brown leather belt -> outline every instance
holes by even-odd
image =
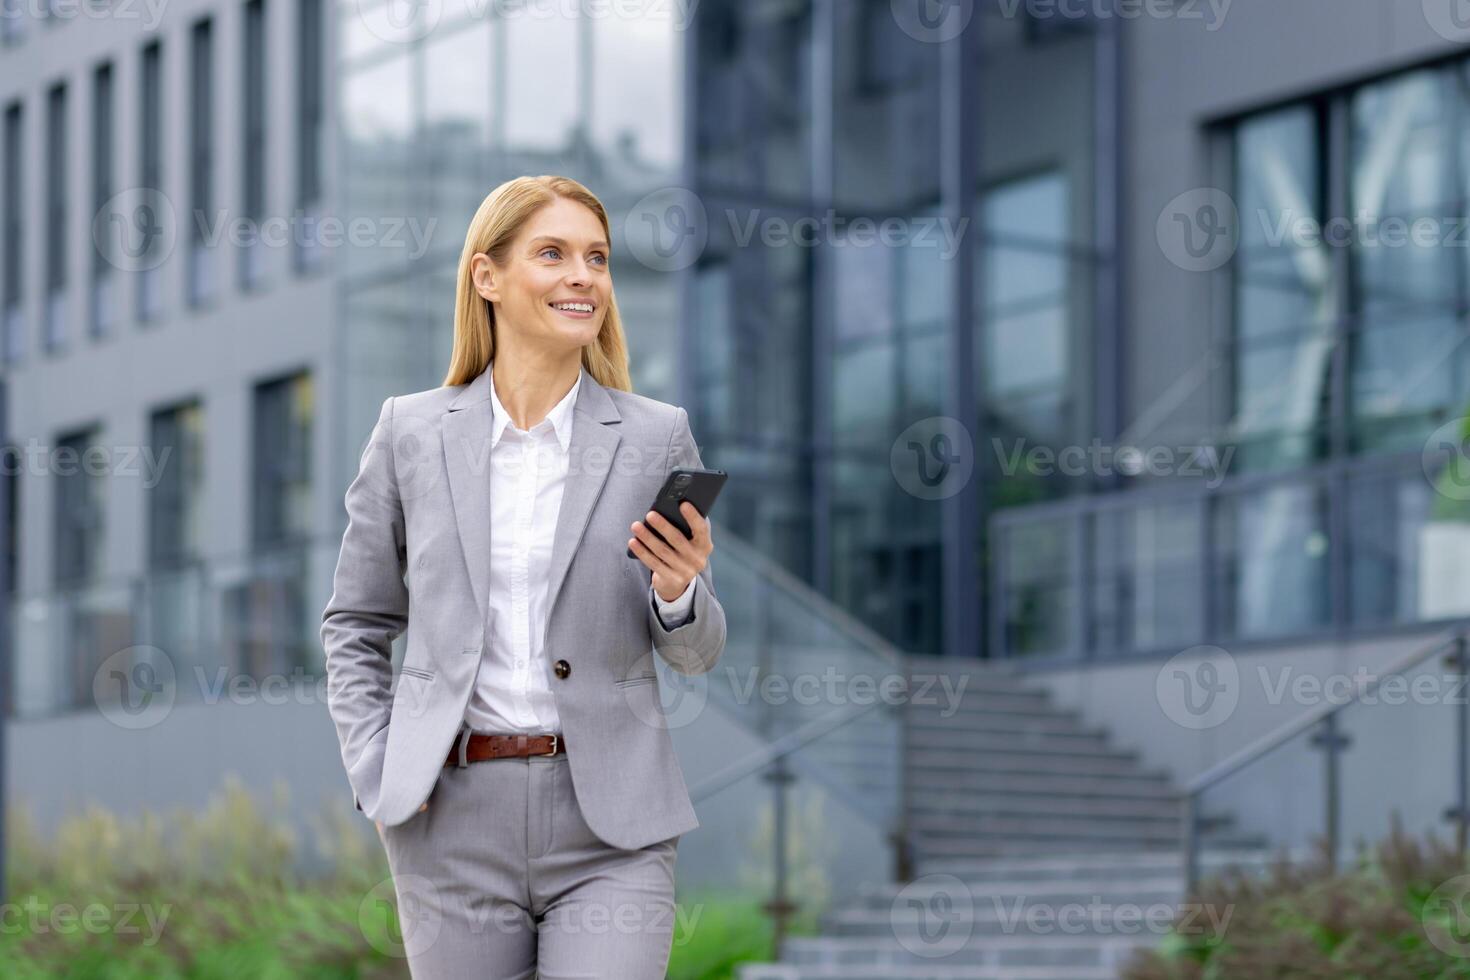
[[[458,767],[469,763],[504,758],[512,758],[542,755],[554,755],[565,751],[565,738],[559,733],[543,735],[471,733],[466,740],[462,730],[452,745],[445,763],[445,767]]]

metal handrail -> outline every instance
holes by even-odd
[[[1376,691],[1387,678],[1398,676],[1449,650],[1456,670],[1470,676],[1470,618],[1460,620],[1436,636],[1433,642],[1399,657],[1340,702],[1324,705],[1291,719],[1188,781],[1179,794],[1183,823],[1183,867],[1187,892],[1192,894],[1198,885],[1200,840],[1199,796],[1307,731],[1320,727],[1317,745],[1325,750],[1325,831],[1329,864],[1335,866],[1340,822],[1340,752],[1349,744],[1339,727],[1340,714]],[[1457,804],[1444,815],[1457,823],[1457,848],[1464,854],[1470,832],[1470,776],[1466,776],[1470,758],[1470,703],[1462,699],[1457,706],[1458,724]]]
[[[1348,708],[1376,690],[1383,680],[1408,670],[1442,652],[1470,629],[1470,620],[1465,620],[1442,632],[1431,645],[1410,652],[1370,679],[1343,701],[1324,705],[1306,712],[1282,724],[1188,781],[1181,792],[1183,797],[1192,798],[1321,722],[1327,717]]]

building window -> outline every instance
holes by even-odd
[[[213,44],[212,21],[207,18],[194,23],[191,35],[190,63],[189,193],[187,288],[187,301],[192,307],[204,304],[213,293],[213,253],[205,235],[217,224],[217,216],[211,213],[213,193],[213,102],[212,83]]]
[[[67,207],[66,190],[68,163],[66,134],[67,114],[67,89],[64,83],[52,86],[47,97],[46,206],[47,219],[45,263],[46,300],[44,314],[44,342],[49,353],[59,350],[65,341],[67,270]]]
[[[248,0],[245,6],[242,64],[243,105],[242,110],[242,197],[244,216],[258,232],[265,210],[267,130],[265,120],[266,87],[265,18],[264,0]],[[258,234],[249,238],[241,248],[239,274],[242,288],[251,289],[259,284],[264,253]]]
[[[252,542],[257,549],[266,550],[302,542],[309,536],[311,526],[312,420],[314,412],[314,385],[310,375],[305,372],[256,385],[254,398],[254,412],[252,474]]]
[[[298,0],[298,32],[297,65],[299,94],[296,110],[296,207],[309,233],[323,214],[322,152],[325,139],[323,60],[323,23],[322,0]],[[326,255],[311,234],[297,236],[295,263],[298,271],[307,271],[320,265]]]
[[[1460,136],[1470,104],[1470,66],[1462,64],[1407,71],[1387,79],[1244,119],[1233,125],[1234,196],[1241,217],[1241,240],[1230,269],[1233,284],[1228,363],[1232,369],[1225,441],[1235,445],[1238,469],[1292,468],[1343,455],[1418,449],[1434,428],[1470,410],[1470,347],[1463,311],[1470,308],[1470,264],[1453,244],[1457,217],[1466,214],[1467,160]]]
[[[57,455],[55,479],[54,550],[54,583],[59,588],[70,588],[94,582],[100,570],[104,527],[103,494],[106,474],[96,472],[95,462],[89,458],[88,451],[95,444],[98,431],[92,428],[61,436],[57,441]]]
[[[1236,201],[1242,217],[1240,241],[1233,266],[1234,321],[1231,342],[1230,416],[1224,439],[1235,447],[1235,465],[1246,470],[1301,466],[1328,453],[1331,334],[1336,325],[1336,271],[1330,256],[1302,240],[1277,234],[1283,220],[1308,225],[1324,220],[1326,209],[1322,148],[1325,118],[1320,106],[1307,103],[1246,120],[1237,131],[1235,149]]]
[[[18,524],[21,510],[19,498],[22,484],[20,477],[22,471],[20,450],[18,446],[12,444],[4,447],[4,459],[7,464],[0,479],[4,484],[6,519],[5,529],[4,580],[6,593],[13,596],[19,591],[19,573],[20,539]]]
[[[108,203],[113,194],[113,156],[115,148],[113,134],[113,67],[109,61],[98,67],[93,75],[92,135],[92,182],[93,216],[100,216],[109,207]],[[115,308],[116,302],[114,259],[110,252],[113,240],[109,234],[99,235],[94,233],[89,236],[93,244],[91,303],[91,323],[94,336],[104,336],[110,333],[116,320]]]
[[[23,310],[25,269],[23,246],[25,193],[22,104],[17,101],[7,106],[4,116],[3,139],[4,166],[3,179],[3,217],[3,269],[0,274],[0,313],[3,318],[4,340],[4,355],[7,363],[14,363],[25,355],[25,331]]]
[[[154,412],[150,422],[150,444],[161,465],[158,483],[150,490],[148,510],[149,564],[151,568],[177,567],[198,559],[202,549],[203,439],[203,410],[196,401]]]
[[[1080,373],[1073,370],[1076,342],[1072,313],[1074,264],[1069,243],[1070,196],[1064,174],[1045,172],[995,185],[981,196],[977,209],[984,228],[983,246],[977,254],[980,305],[976,313],[975,369],[984,400],[978,430],[1001,440],[1008,454],[1038,446],[1059,449],[1081,436],[1077,411]],[[1062,494],[1064,477],[1033,474],[1023,470],[996,474],[991,483],[995,506],[1007,506]]]
[[[140,184],[146,199],[142,205],[146,212],[149,200],[163,197],[163,148],[162,57],[160,42],[154,40],[143,48],[141,69],[139,141],[140,151]],[[140,250],[135,295],[137,317],[141,323],[156,319],[161,314],[160,261],[147,253],[152,250],[163,248],[165,236],[150,230],[160,216],[141,213],[136,216],[147,222],[142,239],[136,243]]]

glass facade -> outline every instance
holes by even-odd
[[[1195,643],[1299,640],[1455,619],[1470,612],[1470,523],[1465,460],[1470,432],[1470,365],[1466,363],[1470,278],[1464,247],[1470,222],[1470,154],[1463,123],[1470,105],[1470,66],[1462,59],[1408,70],[1222,122],[1205,133],[1221,151],[1214,184],[1228,189],[1239,214],[1239,244],[1220,273],[1223,324],[1206,384],[1221,396],[1216,424],[1200,438],[1199,452],[1217,464],[1229,459],[1229,479],[1209,488],[1166,479],[1111,498],[1089,498],[1076,507],[1038,506],[1006,517],[997,649],[1007,655],[1085,657],[1167,653]],[[1051,548],[1049,567],[1071,566],[1057,578],[1039,569],[1030,548]],[[1032,345],[1027,354],[1041,358],[1049,345]]]
[[[504,180],[523,174],[563,174],[581,181],[600,195],[613,225],[611,268],[629,345],[635,390],[663,400],[677,401],[680,277],[648,269],[625,250],[625,221],[643,196],[678,184],[681,143],[683,45],[665,5],[651,5],[648,17],[550,17],[511,5],[491,5],[478,19],[447,8],[432,30],[394,27],[381,6],[344,3],[334,6],[343,57],[337,135],[343,217],[383,229],[398,219],[415,221],[422,247],[403,248],[403,236],[393,235],[348,248],[337,268],[344,330],[344,418],[373,418],[385,396],[440,385],[451,351],[455,273],[468,222],[486,194]],[[337,447],[337,472],[354,473],[360,448],[351,440]],[[548,83],[543,68],[556,64],[555,83]]]

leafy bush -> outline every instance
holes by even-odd
[[[1203,882],[1185,906],[1204,904],[1230,917],[1221,934],[1203,934],[1191,912],[1182,913],[1160,949],[1138,952],[1122,972],[1123,980],[1265,980],[1271,978],[1392,980],[1470,978],[1470,938],[1461,909],[1470,906],[1470,865],[1465,855],[1430,834],[1423,843],[1405,834],[1396,817],[1389,837],[1370,851],[1361,844],[1353,867],[1331,871],[1324,842],[1318,841],[1311,859],[1294,865],[1279,857],[1263,875],[1234,870]]]
[[[0,909],[0,976],[13,980],[63,977],[72,980],[207,980],[326,978],[330,980],[383,980],[407,978],[390,874],[382,847],[354,815],[335,812],[313,821],[321,870],[299,871],[298,845],[277,815],[266,814],[237,780],[227,776],[224,789],[199,813],[146,814],[130,822],[96,806],[58,825],[51,840],[43,840],[24,810],[8,813],[6,905]],[[735,964],[770,956],[770,923],[757,896],[710,893],[680,900],[668,975],[679,980],[725,980],[734,976]],[[792,930],[810,932],[816,923],[808,914]],[[276,808],[285,810],[285,794],[277,792]]]

